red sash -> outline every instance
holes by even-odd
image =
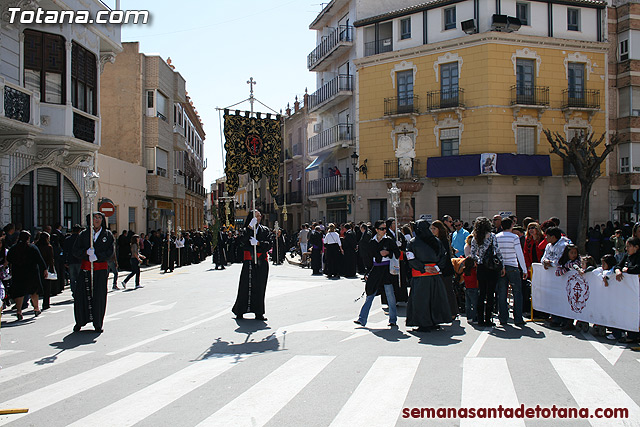
[[[435,276],[440,274],[440,272],[434,273],[430,273],[426,271],[424,273],[419,271],[412,268],[412,277],[418,277],[431,276]],[[435,264],[425,264],[425,266],[429,266],[434,267],[437,265]]]
[[[244,254],[243,261],[252,260],[252,251],[244,251]],[[257,252],[257,256],[259,260],[264,254],[260,252]],[[266,256],[263,258],[266,259]]]
[[[101,270],[107,270],[108,268],[108,263],[106,262],[95,262],[94,261],[93,266],[94,271]],[[83,260],[81,263],[81,269],[86,271],[90,271],[91,269],[91,264],[89,261]]]

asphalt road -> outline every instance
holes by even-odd
[[[109,292],[104,333],[98,335],[90,330],[73,333],[73,306],[69,290],[54,298],[52,307],[35,320],[29,309],[21,323],[9,312],[3,312],[0,351],[0,409],[29,408],[29,414],[0,415],[0,425],[31,426],[331,426],[458,426],[505,425],[524,426],[589,426],[640,425],[640,353],[576,331],[562,332],[534,324],[488,329],[469,326],[464,317],[438,332],[416,333],[404,326],[404,307],[399,307],[399,327],[392,330],[377,298],[366,329],[353,324],[363,300],[355,301],[364,290],[361,279],[330,280],[293,265],[271,266],[266,305],[267,322],[235,319],[230,311],[235,299],[241,266],[236,264],[223,271],[213,271],[210,259],[198,265],[184,267],[166,275],[156,269],[143,272],[142,289]],[[591,418],[584,420],[536,419],[445,419],[403,418],[414,408],[493,408],[502,407],[587,408],[628,408],[630,418],[623,420]]]

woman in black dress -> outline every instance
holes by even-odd
[[[439,328],[440,323],[450,323],[452,317],[446,290],[441,273],[445,266],[446,252],[441,242],[432,233],[429,222],[425,220],[417,220],[415,230],[416,236],[410,240],[407,246],[407,254],[408,262],[412,270],[411,289],[407,306],[407,312],[406,325],[417,327],[417,331],[426,332]]]
[[[443,261],[443,267],[441,271],[442,279],[446,289],[451,313],[453,318],[457,317],[458,309],[457,299],[453,287],[453,281],[455,273],[451,260],[451,256],[452,252],[448,232],[444,224],[441,221],[437,220],[431,224],[431,231],[438,239],[441,242],[445,252],[445,258]]]
[[[16,244],[10,248],[7,256],[7,260],[10,264],[12,277],[12,285],[10,290],[12,299],[16,302],[16,315],[19,321],[23,319],[22,310],[23,297],[30,294],[35,316],[40,315],[38,295],[42,293],[42,286],[41,279],[47,278],[47,266],[38,249],[35,245],[29,243],[31,235],[28,231],[21,231]]]
[[[50,237],[49,233],[42,231],[35,245],[39,250],[47,266],[48,272],[55,272],[55,260],[53,247],[50,243]],[[43,297],[42,310],[46,310],[50,308],[50,297],[55,294],[56,280],[45,279],[43,283]]]

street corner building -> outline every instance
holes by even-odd
[[[2,2],[0,9],[0,171],[1,178],[0,221],[5,224],[12,222],[26,229],[32,229],[60,222],[66,227],[79,223],[86,212],[84,174],[89,166],[95,167],[96,157],[101,145],[100,81],[104,65],[113,61],[122,48],[120,40],[120,26],[104,24],[84,25],[25,25],[9,22],[9,8],[16,7],[32,10],[42,7],[52,10],[88,9],[92,14],[108,9],[101,1],[82,2],[62,1],[54,3],[11,1]]]
[[[309,167],[309,198],[318,200],[318,216],[333,220],[364,220],[388,217],[388,185],[393,179],[402,190],[399,216],[404,222],[426,213],[435,218],[446,214],[471,222],[476,216],[507,212],[535,218],[559,217],[571,235],[576,231],[581,188],[572,166],[553,153],[542,130],[557,132],[565,138],[593,133],[597,137],[610,130],[609,121],[617,106],[610,106],[610,41],[619,38],[606,19],[617,11],[602,1],[567,0],[562,2],[486,0],[440,1],[395,1],[394,6],[335,0],[328,4],[309,27],[318,33],[318,45],[308,58],[308,68],[318,74],[319,89],[309,97],[309,111],[316,116],[315,135],[309,139],[309,155],[316,157]],[[596,222],[614,217],[615,200],[620,197],[610,185],[610,175],[617,170],[617,157],[612,155],[594,186],[591,197],[591,216]],[[325,172],[338,166],[340,176]],[[619,152],[629,151],[623,143]]]

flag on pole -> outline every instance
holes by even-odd
[[[282,140],[280,115],[276,115],[274,120],[269,113],[266,118],[262,118],[259,112],[252,118],[247,111],[243,117],[237,109],[233,115],[228,110],[224,110],[224,127],[226,158],[225,170],[227,191],[229,196],[233,196],[237,191],[239,184],[239,175],[249,173],[251,178],[257,183],[263,175],[269,179],[269,191],[273,197],[277,196],[280,159]]]

